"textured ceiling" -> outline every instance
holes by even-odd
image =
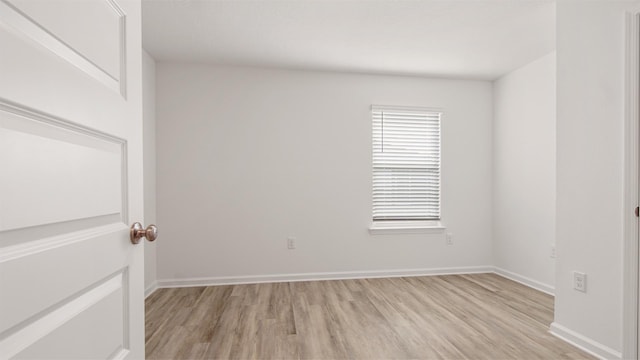
[[[213,64],[323,70],[492,80],[555,50],[555,5],[553,1],[502,0],[482,1],[304,1],[243,1],[145,0],[143,4],[143,46],[158,61],[209,63]]]

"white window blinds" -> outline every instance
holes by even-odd
[[[372,108],[373,132],[373,221],[394,220],[440,220],[440,126],[441,112],[425,109],[378,107]]]

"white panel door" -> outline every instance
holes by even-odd
[[[0,359],[126,359],[144,358],[143,244],[133,245],[128,237],[131,222],[143,221],[142,159],[141,18],[139,0],[0,0]]]

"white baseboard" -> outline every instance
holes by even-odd
[[[217,277],[186,278],[182,279],[166,279],[158,280],[157,286],[161,288],[204,286],[245,284],[280,282],[312,281],[323,280],[337,280],[352,279],[375,278],[400,277],[425,276],[459,274],[484,273],[489,273],[494,272],[493,266],[476,266],[474,267],[438,268],[432,269],[404,269],[398,270],[376,271],[336,272],[309,273],[289,274],[260,275]]]
[[[156,281],[151,284],[145,289],[145,299],[155,292],[159,287],[158,286],[158,282]]]
[[[553,322],[550,327],[550,333],[555,336],[597,357],[601,359],[621,359],[622,356],[621,352],[612,349],[589,338],[571,330],[555,322]]]
[[[548,294],[554,296],[555,294],[555,287],[538,281],[503,269],[498,267],[494,267],[493,272],[508,279],[515,281],[532,288],[537,290]]]

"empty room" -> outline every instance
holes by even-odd
[[[472,1],[186,0],[1,0],[0,11],[0,359],[638,359],[639,323],[638,209],[640,161],[640,1],[476,0]]]

